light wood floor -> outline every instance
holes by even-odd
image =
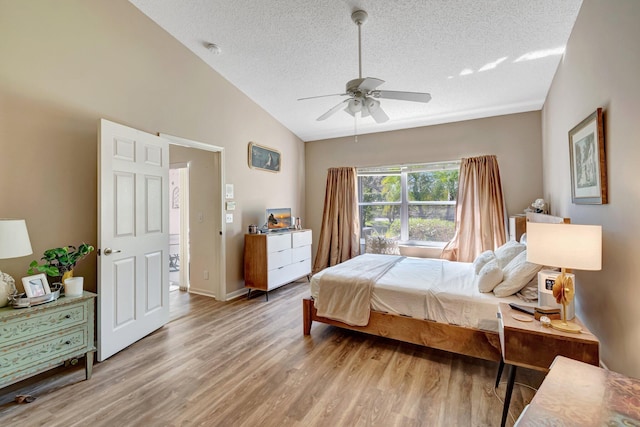
[[[503,406],[493,392],[497,364],[381,338],[368,336],[320,324],[313,324],[310,338],[302,335],[302,297],[309,294],[308,283],[296,283],[272,292],[267,303],[263,296],[226,303],[182,292],[172,292],[171,322],[160,330],[94,367],[93,377],[85,382],[82,366],[59,368],[28,381],[0,390],[0,426],[370,426],[499,426]],[[510,410],[516,418],[534,392],[521,386],[515,386]],[[538,386],[543,379],[540,373],[519,369],[517,381]],[[12,403],[16,394],[32,394],[38,398],[30,404]],[[497,392],[502,397],[506,386],[502,383]]]

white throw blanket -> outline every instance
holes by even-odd
[[[315,305],[319,316],[337,320],[353,326],[365,326],[369,323],[371,292],[375,282],[404,257],[393,255],[365,254],[332,267],[324,271],[319,283],[319,291]]]

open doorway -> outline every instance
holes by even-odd
[[[189,162],[183,162],[170,164],[169,179],[169,272],[170,291],[174,291],[178,290],[185,291],[189,291],[189,256],[190,252],[189,235],[189,199],[190,195],[189,176]]]
[[[170,164],[175,170],[170,171],[169,206],[174,225],[170,227],[170,258],[178,262],[170,262],[169,269],[178,271],[169,271],[170,282],[177,282],[178,289],[201,295],[210,296],[224,301],[226,297],[224,239],[223,235],[224,225],[224,195],[222,189],[224,185],[224,152],[223,148],[164,134],[159,134],[170,141],[169,150]],[[179,221],[181,228],[176,226]]]

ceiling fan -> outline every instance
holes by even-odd
[[[356,113],[360,113],[362,118],[370,115],[377,123],[383,123],[389,120],[388,116],[381,107],[377,98],[393,99],[406,101],[428,103],[431,99],[430,93],[395,91],[379,90],[376,88],[385,82],[381,79],[370,77],[362,78],[361,43],[361,27],[366,21],[369,15],[363,10],[358,10],[352,13],[351,18],[358,28],[358,48],[359,78],[351,80],[346,84],[346,93],[316,96],[297,99],[304,100],[332,96],[348,96],[348,98],[342,101],[317,118],[318,122],[326,119],[344,107],[344,111],[355,117]]]

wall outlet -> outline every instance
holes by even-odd
[[[204,280],[209,280],[209,272],[208,270],[204,270],[203,275]]]
[[[226,223],[233,223],[233,214],[231,213],[227,213],[226,216]]]

